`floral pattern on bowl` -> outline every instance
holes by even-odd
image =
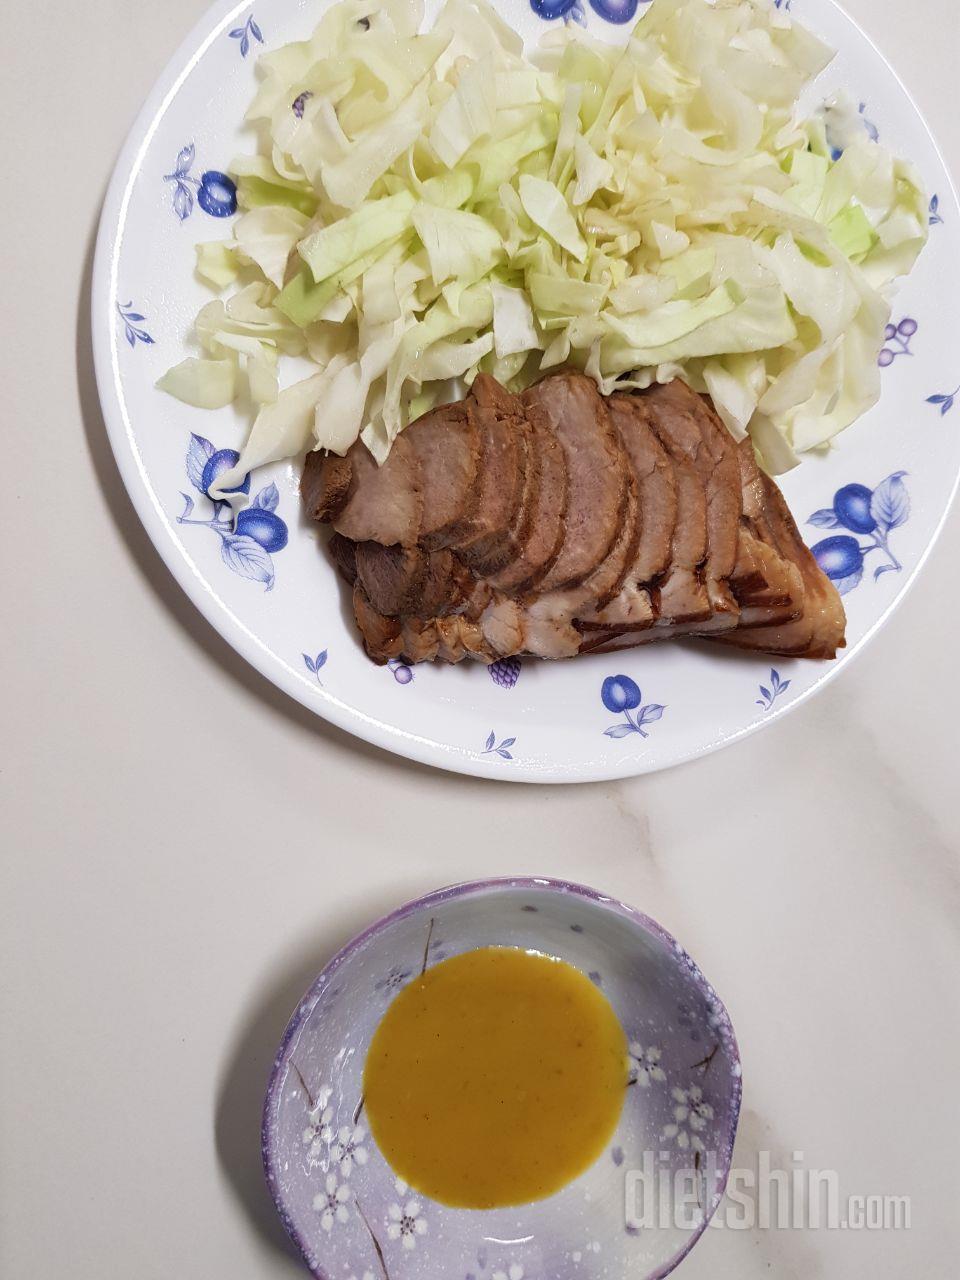
[[[264,1109],[263,1150],[268,1182],[288,1230],[315,1276],[327,1280],[368,1272],[386,1280],[519,1276],[524,1280],[596,1280],[613,1275],[665,1276],[694,1244],[723,1194],[737,1125],[741,1088],[739,1057],[728,1015],[698,968],[674,940],[642,914],[586,888],[554,881],[521,879],[458,885],[413,902],[373,925],[336,955],[298,1006],[276,1058]],[[623,1024],[629,1042],[628,1083],[621,1120],[608,1151],[588,1171],[550,1199],[517,1208],[479,1211],[454,1210],[421,1196],[396,1178],[362,1123],[362,1074],[367,1048],[388,1001],[416,974],[444,956],[488,945],[525,946],[568,960],[604,988]],[[699,1208],[687,1225],[639,1230],[625,1202],[626,1180],[653,1154],[675,1173],[686,1171],[698,1187]]]

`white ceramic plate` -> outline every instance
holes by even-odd
[[[895,334],[888,343],[881,404],[844,434],[828,458],[810,458],[783,480],[784,493],[808,541],[845,537],[835,550],[836,573],[847,573],[848,647],[835,663],[767,659],[700,644],[664,644],[568,662],[404,668],[373,666],[362,653],[342,588],[299,511],[296,468],[280,464],[254,476],[254,490],[290,531],[286,546],[249,563],[211,523],[212,507],[196,485],[209,451],[240,446],[247,424],[232,408],[214,413],[193,410],[154,390],[156,377],[184,356],[192,318],[209,295],[193,277],[194,243],[227,236],[219,173],[247,143],[239,126],[254,89],[256,53],[309,34],[328,0],[262,0],[239,5],[215,3],[180,49],[151,94],[119,160],[103,212],[94,276],[93,329],[99,387],[109,433],[126,486],[157,549],[192,600],[224,637],[265,676],[319,715],[382,747],[433,765],[493,778],[553,782],[614,778],[662,768],[701,755],[772,722],[842,669],[887,618],[928,554],[949,507],[960,463],[960,210],[940,155],[916,107],[880,53],[832,0],[794,0],[794,15],[840,51],[815,88],[821,98],[843,85],[861,101],[864,120],[892,150],[914,160],[931,195],[930,243],[894,300]],[[608,20],[633,13],[635,0],[538,0],[538,8],[562,9],[608,40],[622,39],[628,27]],[[881,524],[867,532],[835,524],[834,495],[849,484],[873,490]],[[497,0],[501,13],[530,41],[545,29],[529,0]]]

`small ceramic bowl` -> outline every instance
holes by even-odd
[[[444,889],[402,907],[355,938],[324,969],[297,1009],[277,1055],[266,1098],[262,1136],[266,1176],[283,1221],[313,1274],[321,1280],[593,1280],[666,1276],[692,1247],[718,1204],[726,1184],[739,1111],[742,1078],[735,1037],[726,1011],[694,962],[671,936],[640,912],[582,886],[538,878],[477,882]],[[588,974],[611,1000],[630,1041],[630,1084],[617,1132],[598,1162],[560,1192],[535,1204],[497,1210],[454,1210],[422,1197],[399,1182],[365,1129],[362,1108],[362,1075],[368,1044],[391,999],[416,973],[448,956],[488,945],[523,947],[561,958]]]

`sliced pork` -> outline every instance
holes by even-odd
[[[778,654],[831,658],[844,643],[844,614],[839,597],[806,548],[775,483],[759,471],[749,441],[735,443],[707,401],[677,381],[642,392],[601,397],[586,375],[564,370],[515,396],[486,375],[479,375],[465,400],[435,409],[407,427],[380,468],[360,442],[344,457],[310,454],[301,480],[304,504],[311,517],[334,528],[331,553],[353,589],[354,612],[367,653],[376,661],[484,661],[520,654],[556,658],[616,650],[666,638],[697,637]]]

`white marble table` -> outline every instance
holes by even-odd
[[[744,1051],[745,1095],[737,1163],[750,1167],[759,1149],[839,1172],[843,1193],[910,1195],[910,1231],[711,1231],[680,1271],[683,1280],[945,1277],[957,1275],[956,1141],[960,1132],[960,891],[957,751],[960,522],[954,517],[907,604],[843,679],[773,729],[690,767],[625,783],[565,789],[500,786],[434,773],[385,756],[329,728],[265,684],[202,621],[160,564],[126,500],[105,439],[90,366],[87,292],[97,210],[116,151],[148,87],[198,13],[203,0],[90,0],[85,6],[7,5],[0,117],[4,121],[2,413],[5,456],[0,651],[5,688],[0,746],[0,1272],[11,1280],[69,1274],[73,1280],[266,1280],[299,1274],[261,1182],[256,1124],[267,1065],[294,1001],[327,956],[370,916],[441,882],[528,871],[590,882],[641,906],[681,937],[726,998]],[[897,65],[960,174],[959,30],[952,0],[893,5],[851,0],[851,10]]]

